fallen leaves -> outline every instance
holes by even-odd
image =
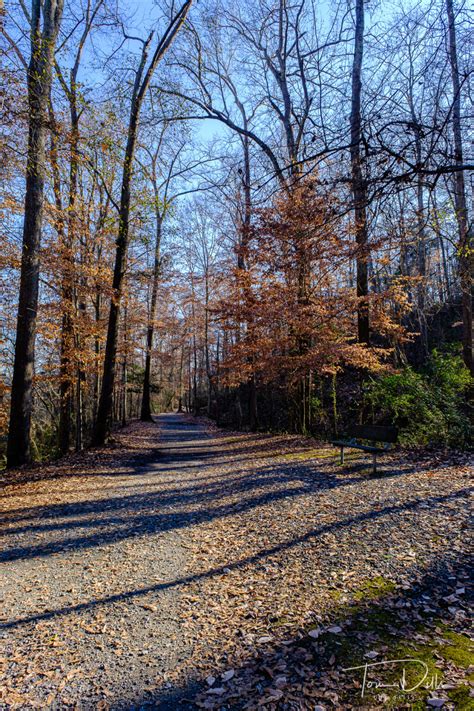
[[[331,706],[340,704],[340,694],[347,694],[346,685],[340,674],[340,660],[337,652],[317,657],[309,655],[307,664],[297,664],[300,646],[308,643],[321,650],[330,638],[337,647],[345,648],[346,621],[326,623],[330,611],[351,602],[352,594],[366,580],[390,574],[401,590],[412,591],[414,578],[451,548],[437,537],[440,524],[453,532],[455,542],[459,537],[459,520],[466,516],[462,496],[452,519],[446,519],[446,513],[429,501],[434,492],[441,496],[465,485],[462,470],[454,485],[452,470],[430,468],[430,477],[419,467],[411,467],[410,461],[395,464],[407,473],[391,478],[375,480],[335,468],[324,459],[281,464],[273,438],[234,435],[231,448],[242,463],[242,449],[248,448],[248,465],[235,475],[231,459],[208,471],[221,477],[219,503],[238,501],[240,507],[230,506],[231,515],[217,518],[190,533],[196,553],[205,542],[208,568],[221,566],[232,579],[209,577],[196,584],[205,606],[194,610],[191,626],[185,631],[204,643],[197,646],[191,663],[198,673],[211,671],[214,679],[219,678],[220,658],[224,652],[236,672],[227,685],[216,682],[217,689],[227,688],[215,700],[198,698],[198,704],[210,710],[232,705],[232,699],[246,700],[247,708],[262,707],[277,708],[281,700],[310,710],[322,700]],[[370,633],[360,662],[382,659],[384,652],[369,646],[376,633]],[[405,609],[419,623],[413,602],[400,596],[392,602],[404,614]],[[267,494],[259,505],[245,510],[246,492],[250,483],[254,498]],[[268,456],[259,455],[261,467],[256,466],[258,450],[270,449]],[[228,561],[251,560],[229,569]],[[374,585],[375,593],[383,598],[388,594]],[[190,572],[197,573],[200,567],[190,567]],[[326,670],[319,666],[325,657]],[[223,444],[230,437],[222,434]],[[271,689],[279,691],[277,700]],[[181,670],[185,675],[189,662]]]
[[[391,476],[371,478],[352,465],[343,470],[332,461],[329,448],[320,447],[321,457],[286,458],[281,455],[315,448],[303,438],[214,432],[212,438],[173,443],[172,454],[157,468],[135,472],[131,454],[152,459],[154,426],[136,426],[113,452],[103,451],[75,459],[66,473],[51,467],[45,479],[10,487],[4,502],[5,540],[12,549],[60,542],[66,531],[66,543],[54,553],[9,562],[3,621],[71,606],[72,612],[5,633],[0,668],[8,683],[0,697],[0,706],[44,708],[47,700],[64,709],[84,699],[93,708],[111,708],[133,678],[147,698],[158,699],[163,691],[182,687],[185,698],[192,695],[187,686],[191,676],[201,684],[202,694],[194,701],[199,708],[232,708],[237,702],[252,708],[326,709],[352,706],[361,689],[341,671],[348,639],[357,642],[361,662],[385,659],[391,646],[379,638],[380,626],[426,646],[445,633],[444,624],[463,626],[466,612],[466,581],[451,566],[465,545],[467,467],[400,457],[386,460]],[[448,564],[439,593],[436,580],[417,591],[427,573],[439,560]],[[455,688],[462,676],[458,667],[436,659]],[[371,616],[380,609],[380,616],[396,614],[394,625],[374,625]],[[368,613],[354,621],[354,609],[366,605]],[[438,622],[420,633],[420,623],[438,617]],[[377,578],[392,585],[365,585]],[[150,587],[163,585],[165,592],[149,592]],[[77,539],[88,546],[77,548]]]
[[[222,682],[226,682],[233,678],[235,674],[235,670],[233,669],[229,669],[231,670],[228,670],[221,675]]]
[[[141,604],[140,607],[145,610],[155,613],[158,611],[158,607],[155,605],[144,603],[145,604]]]

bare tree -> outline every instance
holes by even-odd
[[[162,89],[183,99],[196,111],[186,116],[195,119],[211,118],[220,122],[259,148],[271,168],[271,174],[267,181],[277,179],[281,187],[287,189],[300,173],[305,162],[314,165],[314,157],[307,155],[309,146],[317,139],[321,142],[320,160],[335,150],[325,145],[325,138],[313,135],[314,123],[311,117],[315,81],[314,56],[323,49],[316,46],[315,34],[307,31],[311,13],[310,4],[302,0],[292,4],[284,0],[260,4],[245,3],[237,9],[228,5],[219,8],[224,21],[203,27],[188,27],[188,44],[173,60],[173,64],[186,72],[187,82],[185,86],[166,86]]]
[[[147,62],[150,46],[153,39],[153,32],[143,44],[140,63],[137,71],[132,94],[127,142],[123,166],[121,196],[119,215],[119,224],[113,281],[114,296],[111,300],[110,306],[101,395],[93,435],[93,443],[97,445],[104,443],[108,433],[112,408],[115,374],[120,305],[129,241],[129,223],[131,192],[131,183],[141,108],[155,70],[159,62],[166,52],[186,19],[192,0],[186,0],[179,10],[174,14],[158,43],[148,67]]]
[[[350,121],[351,127],[351,154],[352,188],[354,203],[356,244],[358,248],[357,257],[357,286],[358,308],[357,314],[358,328],[358,339],[360,343],[368,344],[370,335],[368,298],[368,231],[366,210],[367,202],[367,188],[363,171],[363,165],[361,147],[362,140],[361,117],[362,64],[363,58],[364,34],[364,0],[356,0],[355,35],[354,54],[352,72],[352,96]]]
[[[174,179],[181,176],[186,169],[177,163],[186,143],[180,142],[167,161],[167,169],[164,173],[160,170],[159,161],[166,159],[162,149],[167,130],[170,124],[165,122],[159,136],[155,150],[144,148],[149,158],[149,167],[141,166],[147,178],[151,182],[153,193],[153,202],[155,221],[155,236],[150,305],[147,328],[145,365],[140,418],[144,421],[152,421],[151,396],[151,369],[153,345],[161,269],[161,249],[163,233],[163,225],[168,211],[176,198],[188,191],[171,192],[171,187]]]
[[[454,174],[454,202],[459,235],[458,246],[458,256],[462,302],[463,340],[463,356],[465,364],[474,375],[474,367],[472,341],[473,336],[472,331],[473,320],[472,313],[472,281],[473,263],[472,236],[469,229],[465,189],[464,171],[459,169]],[[463,152],[461,122],[461,86],[459,72],[456,42],[456,29],[453,5],[453,0],[446,0],[446,9],[448,18],[449,44],[449,54],[453,91],[452,120],[452,126],[454,141],[454,161],[459,168],[463,166]]]

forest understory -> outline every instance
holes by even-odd
[[[0,642],[0,709],[107,709],[161,708],[252,709],[423,708],[472,709],[468,620],[468,552],[469,478],[473,460],[467,453],[399,450],[381,460],[378,476],[371,476],[368,458],[358,451],[341,467],[334,447],[301,436],[243,433],[221,430],[206,419],[168,413],[147,424],[135,422],[116,433],[109,447],[89,450],[41,467],[8,473],[1,492],[2,576]],[[421,661],[370,667],[363,689],[363,669],[343,670],[398,658]],[[405,666],[406,691],[399,688]]]

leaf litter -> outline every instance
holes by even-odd
[[[4,550],[0,645],[0,708],[145,708],[170,695],[167,708],[191,708],[221,709],[238,708],[297,709],[367,707],[408,708],[416,698],[398,693],[395,699],[380,689],[361,699],[360,676],[343,669],[428,649],[443,679],[443,688],[422,690],[422,700],[432,707],[456,708],[451,694],[469,686],[469,670],[446,636],[450,630],[464,641],[468,618],[466,553],[467,547],[469,457],[461,453],[397,452],[384,460],[378,477],[371,477],[362,457],[341,468],[330,447],[298,436],[250,434],[221,431],[207,421],[167,415],[157,425],[136,423],[116,435],[113,446],[68,458],[47,467],[15,473],[14,482],[5,484],[2,494]]]

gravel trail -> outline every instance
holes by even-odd
[[[451,657],[444,630],[465,644],[468,613],[469,498],[472,457],[465,453],[395,452],[381,461],[378,476],[370,476],[367,456],[351,452],[342,468],[333,447],[294,435],[228,432],[183,414],[164,414],[148,425],[136,422],[117,432],[108,448],[87,451],[35,470],[4,474],[0,498],[0,708],[93,711],[145,709],[264,709],[269,711],[356,708],[361,696],[344,669],[351,666],[347,641],[356,640],[357,660],[367,654],[394,657],[401,643],[436,649],[435,661],[453,690],[467,682],[465,658]],[[365,708],[383,708],[385,701],[377,697]]]
[[[171,709],[175,704],[166,691],[166,674],[185,658],[188,651],[182,637],[177,603],[178,589],[172,582],[184,576],[187,550],[182,544],[186,522],[179,513],[180,485],[183,474],[177,467],[199,465],[206,436],[204,426],[179,415],[168,414],[158,417],[160,432],[152,424],[145,433],[147,447],[116,468],[90,466],[90,471],[62,479],[54,478],[5,489],[0,499],[2,512],[0,562],[2,568],[0,588],[0,669],[4,674],[0,697],[0,708],[133,708],[148,692],[153,692],[153,707]]]

